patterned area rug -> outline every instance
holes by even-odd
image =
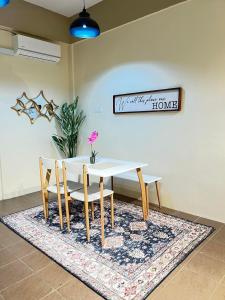
[[[151,211],[147,222],[142,222],[142,212],[140,207],[115,200],[115,229],[110,228],[110,204],[105,200],[105,228],[106,240],[104,248],[101,247],[100,238],[100,222],[99,205],[95,206],[95,220],[91,222],[91,242],[87,244],[83,210],[83,205],[78,202],[73,204],[71,218],[71,234],[60,230],[57,206],[55,202],[50,205],[50,216],[48,222],[44,221],[42,206],[37,207],[1,218],[4,223],[63,267],[87,285],[104,298],[110,300],[141,300],[146,298],[160,283],[166,276],[184,260],[187,255],[209,236],[214,228],[191,222],[155,211]]]

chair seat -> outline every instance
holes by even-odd
[[[117,178],[128,180],[134,181],[137,182],[139,181],[137,174],[132,172],[126,172],[128,173],[124,173],[114,176]],[[163,178],[160,177],[147,175],[145,174],[143,174],[143,177],[144,183],[148,184],[153,183],[157,181],[159,181]]]
[[[69,181],[67,181],[67,188],[69,193],[71,193],[72,192],[83,188],[83,185],[77,182]],[[47,190],[50,192],[58,194],[57,193],[57,186],[55,183],[54,185],[48,186]],[[64,194],[64,185],[62,181],[59,185],[60,187],[60,194]]]
[[[88,187],[88,202],[92,202],[100,199],[100,190],[99,185],[95,183]],[[84,201],[84,191],[85,190],[81,189],[80,190],[73,192],[70,194],[71,198],[81,201]],[[103,192],[103,197],[105,197],[113,194],[114,193],[113,191],[108,189],[104,189]]]

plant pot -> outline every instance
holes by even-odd
[[[91,164],[95,164],[95,156],[91,156],[90,158],[90,162]]]

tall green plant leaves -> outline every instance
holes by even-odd
[[[59,115],[56,116],[56,121],[60,131],[61,131],[62,135],[63,136],[53,135],[52,138],[53,140],[60,151],[68,158],[76,156],[77,152],[77,147],[79,131],[80,127],[84,121],[86,116],[85,116],[83,111],[79,111],[77,105],[78,107],[78,98],[79,100],[78,96],[73,103],[69,104],[65,103],[61,106]]]

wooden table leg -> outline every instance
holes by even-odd
[[[160,209],[161,207],[161,205],[159,192],[158,181],[156,181],[155,184],[157,193],[157,197],[159,206]]]
[[[91,209],[92,219],[94,222],[94,213],[95,207],[94,206],[94,202],[91,202]]]
[[[143,180],[142,171],[140,168],[138,168],[136,169],[139,180],[140,187],[141,189],[142,205],[143,212],[143,216],[144,222],[147,218],[146,203],[146,196],[145,185]]]
[[[111,201],[110,199],[111,205],[111,225],[113,229],[114,227],[114,197],[112,193],[111,196]]]
[[[90,231],[89,216],[89,210],[88,201],[84,201],[85,211],[85,221],[86,225],[87,237],[87,241],[90,242]]]
[[[149,208],[150,204],[149,193],[149,185],[145,183],[146,198],[146,207],[147,217],[149,214]]]
[[[103,191],[103,177],[100,177],[100,202],[101,224],[101,233],[102,239],[101,237],[102,246],[104,246],[104,238],[105,240],[104,233],[104,206]]]
[[[91,210],[92,220],[94,220],[94,211],[95,207],[94,202],[91,202]],[[87,185],[89,188],[90,184],[90,178],[88,173],[87,175]]]
[[[60,226],[61,230],[63,230],[63,222],[62,205],[61,194],[60,187],[59,170],[59,169],[57,161],[55,163],[55,171],[56,181],[57,191],[58,207],[59,214]]]

